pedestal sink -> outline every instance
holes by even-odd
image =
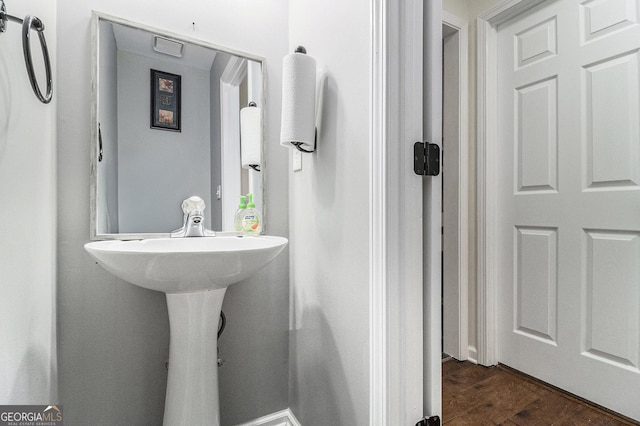
[[[276,257],[288,243],[286,238],[270,236],[248,237],[226,236],[188,238],[167,238],[125,241],[99,241],[86,244],[85,249],[105,269],[120,278],[138,286],[166,293],[170,324],[170,360],[164,416],[164,426],[185,425],[220,425],[219,410],[217,359],[217,327],[224,295],[228,286],[248,278]]]

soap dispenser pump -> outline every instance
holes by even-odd
[[[244,196],[240,196],[240,203],[235,213],[234,220],[234,227],[235,231],[239,232],[243,232],[243,227],[242,222],[244,217],[244,213],[247,207],[246,201],[248,197]]]
[[[260,235],[262,228],[262,219],[260,211],[256,208],[253,199],[253,194],[249,193],[248,196],[249,201],[246,208],[243,213],[242,226],[243,233],[246,235]]]

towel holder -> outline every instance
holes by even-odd
[[[10,21],[23,24],[22,35],[23,53],[28,76],[33,90],[37,98],[43,103],[48,104],[52,98],[52,76],[50,60],[44,32],[44,25],[40,19],[36,16],[28,15],[23,19],[7,14],[4,0],[0,0],[0,33],[6,32],[7,22]],[[31,53],[30,40],[30,33],[31,27],[37,31],[43,53],[46,76],[46,84],[47,86],[46,95],[43,95],[37,81]]]

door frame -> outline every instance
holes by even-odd
[[[441,49],[441,0],[426,2],[419,0],[400,2],[393,0],[372,0],[371,7],[370,141],[369,164],[370,200],[369,204],[370,358],[370,375],[369,424],[375,426],[416,424],[424,415],[441,415],[440,308],[440,260],[425,274],[423,270],[425,259],[429,268],[435,246],[440,257],[440,219],[432,217],[431,210],[440,209],[439,191],[431,191],[423,213],[423,179],[426,187],[441,185],[439,179],[418,177],[413,171],[413,142],[423,140],[423,121],[427,120],[429,131],[425,136],[432,142],[441,143],[441,126],[433,126],[432,120],[442,120],[427,107],[427,114],[423,116],[423,48],[432,55],[435,49]],[[422,232],[417,232],[423,223],[431,230],[437,226],[438,234],[425,240]],[[423,24],[427,34],[438,31],[437,41],[423,35]],[[429,354],[437,347],[437,361]],[[431,63],[430,68],[437,72],[437,64]],[[425,295],[427,306],[422,309]],[[429,333],[435,326],[438,332]]]
[[[438,416],[442,418],[442,242],[441,234],[442,218],[442,174],[421,179],[423,195],[422,199],[423,249],[423,261],[421,266],[424,272],[423,287],[423,361],[424,365],[423,376],[424,387],[423,408],[425,416]],[[430,0],[424,4],[423,14],[409,19],[422,19],[424,25],[422,37],[422,46],[416,47],[423,52],[422,71],[418,74],[423,83],[422,99],[423,111],[422,119],[423,139],[442,148],[442,0]],[[409,224],[418,222],[407,221],[403,223],[405,236],[415,232]],[[417,92],[417,86],[407,86],[410,99],[412,92]]]
[[[485,366],[498,365],[498,356],[497,315],[498,311],[497,294],[497,274],[498,268],[497,243],[497,180],[495,175],[498,146],[497,136],[498,132],[497,114],[498,102],[497,91],[498,87],[497,76],[497,26],[536,6],[546,0],[506,0],[480,15],[477,20],[477,59],[478,63],[477,90],[477,210],[478,217],[477,244],[477,351],[478,363]]]
[[[458,219],[457,236],[458,277],[456,285],[457,289],[457,300],[452,300],[449,304],[445,298],[444,310],[456,311],[457,323],[451,328],[456,334],[453,338],[457,343],[455,353],[448,353],[457,360],[466,360],[471,357],[475,362],[475,350],[470,349],[468,336],[469,324],[468,318],[469,312],[468,299],[469,277],[468,271],[469,263],[469,209],[469,184],[468,180],[469,160],[469,145],[468,112],[469,101],[468,78],[468,21],[443,10],[442,15],[442,24],[458,32],[458,100],[458,155],[457,159],[458,175],[458,206],[457,215]],[[444,184],[446,192],[446,180]],[[443,164],[443,168],[447,166]]]
[[[221,148],[222,170],[221,176],[222,200],[222,230],[229,230],[234,229],[233,219],[235,214],[237,195],[241,193],[241,169],[237,164],[241,164],[240,147],[240,119],[239,115],[240,105],[239,93],[240,85],[247,75],[247,59],[238,57],[232,57],[224,70],[220,79]]]

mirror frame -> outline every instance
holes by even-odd
[[[175,33],[137,22],[118,17],[93,10],[91,20],[91,116],[90,175],[90,240],[126,240],[160,238],[170,238],[170,232],[164,233],[98,233],[97,227],[98,201],[98,181],[97,171],[99,151],[99,43],[99,24],[100,20],[108,21],[117,24],[149,32],[169,38],[219,51],[259,63],[261,68],[262,128],[263,139],[261,145],[262,162],[260,176],[262,205],[261,209],[263,216],[263,234],[265,230],[266,205],[265,194],[265,169],[266,165],[264,153],[265,139],[266,79],[266,58],[221,46],[202,40]],[[233,234],[233,231],[215,230],[217,234]],[[177,224],[175,228],[179,228],[182,224]]]

